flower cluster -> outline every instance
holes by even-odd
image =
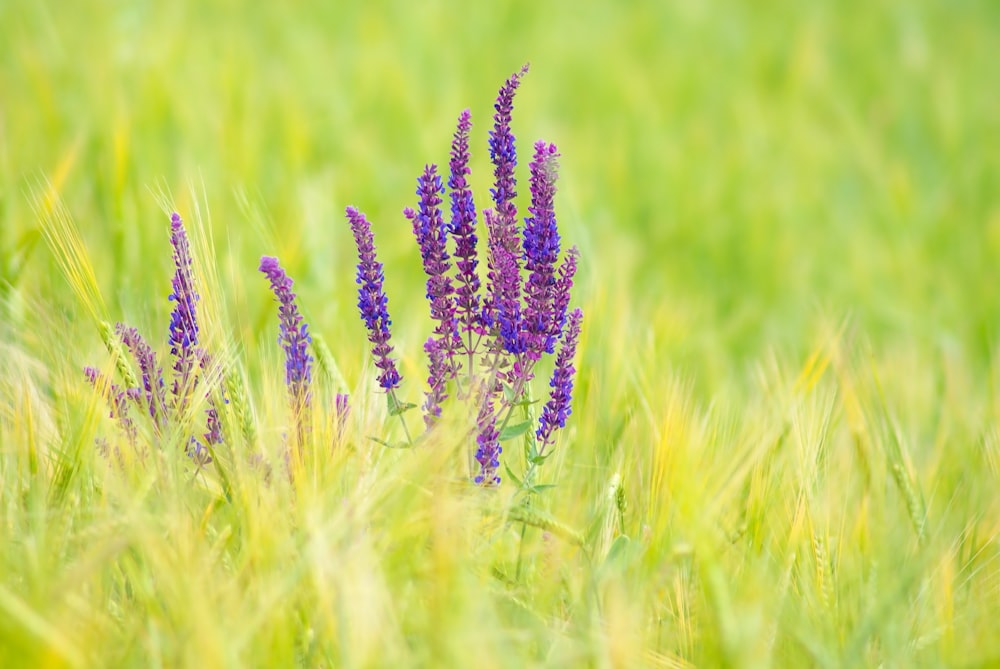
[[[450,223],[445,223],[441,208],[446,190],[435,164],[427,165],[417,180],[417,207],[404,209],[420,249],[434,331],[424,347],[429,363],[428,386],[423,407],[425,425],[430,429],[438,423],[444,401],[452,394],[473,404],[476,418],[475,455],[479,470],[470,474],[477,485],[498,485],[502,439],[521,432],[508,425],[515,410],[529,405],[526,400],[537,362],[546,354],[557,355],[550,396],[537,423],[531,466],[539,464],[571,410],[575,356],[583,315],[579,308],[567,316],[578,257],[575,247],[562,254],[554,207],[559,154],[555,144],[537,141],[529,167],[531,202],[522,226],[518,221],[515,138],[510,125],[514,98],[527,65],[504,82],[498,94],[488,145],[495,179],[490,192],[493,206],[482,211],[487,243],[485,291],[480,279],[476,208],[469,182],[471,115],[467,109],[459,117],[451,149],[447,189],[450,193]],[[378,263],[369,221],[356,209],[348,206],[347,214],[358,248],[359,310],[368,331],[381,386],[390,394],[390,407],[401,407],[394,394],[401,381],[392,354],[382,263]]]
[[[155,435],[160,437],[169,425],[183,423],[196,392],[211,365],[210,356],[200,347],[196,305],[199,300],[194,281],[189,243],[181,217],[175,213],[171,216],[170,241],[173,251],[174,272],[169,300],[174,303],[170,322],[168,339],[172,363],[173,379],[168,400],[162,368],[158,365],[155,353],[147,341],[135,328],[118,323],[113,332],[106,335],[106,342],[114,353],[123,344],[140,370],[141,382],[133,377],[125,359],[118,359],[125,385],[114,384],[93,367],[84,367],[86,379],[109,401],[111,417],[116,419],[131,444],[136,445],[137,429],[129,411],[132,406],[149,415]],[[211,463],[213,448],[223,442],[222,428],[216,405],[216,395],[209,389],[201,389],[205,400],[205,432],[200,436],[188,435],[185,444],[186,453],[200,466]]]

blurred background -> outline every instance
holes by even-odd
[[[563,155],[557,206],[564,242],[581,247],[583,268],[577,302],[587,309],[588,349],[595,356],[642,358],[692,379],[700,395],[774,350],[794,359],[809,352],[818,330],[846,319],[882,350],[902,345],[931,355],[947,349],[986,367],[1000,321],[1000,78],[1000,4],[983,0],[936,2],[571,2],[562,0],[472,4],[452,2],[57,2],[5,0],[0,5],[0,237],[7,321],[23,334],[44,321],[61,328],[82,355],[98,355],[102,346],[38,234],[39,217],[31,201],[46,179],[53,182],[87,245],[111,320],[126,319],[149,332],[166,331],[170,269],[167,208],[211,232],[220,282],[206,289],[226,305],[227,326],[241,346],[274,348],[271,297],[256,270],[260,254],[278,255],[295,280],[314,331],[322,333],[356,383],[366,345],[354,307],[354,250],[342,209],[352,203],[370,215],[382,255],[398,345],[415,373],[427,330],[419,256],[401,209],[414,202],[415,179],[426,162],[446,163],[455,119],[466,106],[473,113],[473,180],[480,206],[487,204],[490,173],[486,143],[496,89],[525,62],[532,65],[517,97],[514,120],[525,188],[530,145],[539,137],[557,143]]]

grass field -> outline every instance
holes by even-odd
[[[1000,270],[1000,5],[994,2],[565,2],[149,2],[0,0],[0,667],[1000,667]],[[388,415],[356,304],[356,251],[343,207],[355,204],[371,219],[385,271],[404,401],[421,402],[427,365],[422,346],[430,328],[420,254],[401,209],[415,204],[415,179],[428,161],[445,166],[457,116],[472,110],[472,184],[483,207],[491,184],[487,136],[498,86],[529,61],[514,113],[524,196],[530,147],[538,137],[556,143],[562,155],[556,209],[563,241],[581,252],[573,303],[585,313],[572,414],[538,480],[555,486],[529,495],[508,476],[497,490],[468,482],[461,419],[414,449],[388,449],[370,438],[399,440],[400,422]],[[176,442],[141,460],[128,448],[82,367],[116,370],[100,324],[135,324],[166,357],[171,285],[170,214],[185,218],[194,253],[203,341],[231,400],[220,409],[226,437],[213,465],[200,472]],[[333,356],[314,375],[315,426],[291,476],[281,475],[291,425],[274,298],[257,268],[262,255],[276,255],[291,276],[310,329]],[[515,474],[526,468],[519,447],[508,447],[503,460]],[[347,424],[335,420],[335,394],[351,394]],[[99,438],[123,448],[124,467],[100,453]]]

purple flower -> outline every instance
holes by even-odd
[[[429,427],[440,414],[440,404],[447,396],[445,389],[447,381],[457,375],[459,364],[454,353],[462,345],[458,334],[451,280],[447,275],[450,269],[449,257],[447,251],[447,230],[440,211],[442,184],[434,165],[429,165],[418,179],[417,193],[420,198],[418,211],[408,208],[403,213],[412,223],[413,231],[421,250],[424,271],[427,276],[426,295],[430,302],[430,315],[437,323],[434,332],[435,336],[424,345],[430,361],[428,382],[430,387],[424,404],[425,422]]]
[[[476,210],[471,189],[466,179],[470,172],[469,134],[471,127],[471,118],[469,110],[464,110],[460,116],[452,145],[448,186],[451,192],[451,221],[450,232],[455,241],[456,273],[456,291],[455,304],[460,331],[469,333],[468,350],[472,353],[471,334],[479,329],[480,281],[477,271],[478,261],[477,257]]]
[[[158,432],[167,422],[165,387],[161,368],[157,366],[155,353],[135,327],[128,327],[121,323],[117,323],[115,331],[122,341],[126,345],[138,364],[142,377],[142,382],[149,414],[153,421],[154,429]]]
[[[425,402],[423,406],[425,426],[431,428],[441,416],[441,404],[447,398],[446,387],[447,380],[451,374],[453,367],[449,361],[448,353],[441,344],[441,340],[431,336],[425,344],[424,348],[429,360],[429,372],[428,381],[429,389],[425,395]]]
[[[119,426],[131,445],[135,446],[137,441],[137,429],[129,414],[129,401],[139,402],[142,392],[137,388],[123,388],[117,384],[111,383],[100,371],[93,367],[87,365],[83,370],[87,379],[94,388],[105,398],[110,408],[109,417],[118,421]]]
[[[550,353],[554,352],[555,338],[551,332],[551,324],[555,317],[556,264],[560,249],[560,237],[557,229],[554,208],[554,201],[558,154],[555,145],[540,141],[535,144],[535,156],[530,165],[531,177],[531,196],[530,216],[526,217],[523,238],[525,266],[529,273],[525,288],[524,327],[529,340],[529,346],[538,356],[543,351]]]
[[[175,271],[172,283],[173,291],[168,298],[175,303],[171,316],[169,342],[171,347],[170,352],[174,359],[174,381],[172,387],[174,413],[182,414],[186,406],[188,397],[196,384],[194,370],[197,362],[198,328],[196,317],[196,307],[199,297],[194,287],[191,256],[185,229],[180,216],[175,212],[171,218],[171,241]]]
[[[497,473],[500,465],[499,457],[502,452],[499,439],[499,431],[497,427],[491,392],[486,391],[482,393],[477,420],[477,446],[476,459],[480,466],[480,470],[474,481],[477,485],[488,487],[499,485],[501,480]]]
[[[519,246],[514,227],[502,225],[496,214],[491,210],[485,210],[484,217],[488,232],[489,255],[487,264],[488,270],[487,297],[483,312],[483,322],[495,329],[500,339],[501,348],[511,353],[520,353],[526,350],[526,341],[522,334],[521,293],[521,279],[517,248]]]
[[[517,241],[517,208],[513,201],[516,196],[515,168],[517,163],[515,139],[510,127],[513,99],[521,78],[529,68],[526,64],[521,70],[510,77],[501,89],[495,104],[494,127],[490,132],[489,144],[491,160],[494,166],[494,187],[490,189],[494,204],[494,209],[491,215],[484,214],[488,231],[491,258],[488,262],[487,292],[482,314],[483,320],[487,327],[496,327],[501,308],[500,301],[507,300],[506,323],[500,322],[501,328],[506,324],[505,346],[513,353],[519,349],[516,335],[510,337],[511,333],[520,331],[520,313],[512,314],[511,307],[515,296],[519,301],[519,264],[520,246]],[[498,243],[514,256],[510,259],[497,247]]]
[[[285,351],[286,365],[285,383],[290,395],[293,411],[296,415],[296,420],[302,420],[301,413],[306,410],[310,402],[310,391],[312,358],[308,351],[308,346],[311,341],[306,324],[297,307],[295,294],[292,290],[293,281],[281,267],[276,257],[263,256],[258,269],[268,277],[273,292],[279,304],[279,342]]]
[[[516,195],[516,180],[514,172],[517,162],[515,139],[510,127],[514,97],[522,76],[528,71],[527,63],[519,72],[511,75],[500,90],[495,104],[494,127],[490,134],[489,144],[491,160],[494,165],[495,184],[491,191],[497,216],[506,224],[513,225],[517,215],[517,209],[513,202]]]
[[[550,325],[551,336],[556,339],[561,338],[566,319],[566,314],[570,300],[572,286],[577,269],[577,261],[580,253],[574,245],[569,250],[558,270],[554,290],[553,319]]]
[[[447,251],[447,230],[440,209],[441,199],[440,195],[444,190],[435,165],[428,165],[418,181],[417,194],[420,198],[418,211],[406,208],[403,213],[412,223],[413,232],[420,246],[424,272],[427,276],[426,287],[426,296],[430,302],[431,318],[437,322],[435,333],[448,340],[443,340],[447,348],[451,346],[450,336],[455,332],[455,307],[452,297],[453,291],[450,278],[446,275],[451,268]]]
[[[369,337],[376,366],[381,370],[378,380],[381,387],[388,391],[398,388],[401,378],[390,355],[393,348],[389,345],[391,321],[387,309],[387,298],[383,290],[384,277],[382,264],[377,261],[373,234],[369,223],[363,214],[353,207],[347,207],[346,211],[359,253],[359,262],[356,282],[360,285],[358,305],[362,319],[369,331]]]
[[[581,329],[582,311],[578,308],[569,314],[566,332],[556,360],[555,368],[550,384],[551,389],[550,398],[543,410],[536,435],[540,443],[538,454],[543,454],[546,447],[553,442],[553,433],[564,426],[570,413],[575,369],[573,362]]]

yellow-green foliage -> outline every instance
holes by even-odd
[[[414,2],[67,2],[0,1],[0,667],[12,667],[985,667],[1000,664],[1000,403],[997,398],[1000,309],[1000,88],[997,77],[1000,13],[995,2],[784,1]],[[420,403],[428,319],[418,251],[400,209],[415,202],[414,181],[425,162],[444,163],[457,113],[472,109],[473,187],[485,205],[490,173],[486,140],[496,88],[526,60],[533,65],[517,97],[514,124],[524,169],[531,141],[544,136],[562,151],[557,211],[564,240],[582,250],[577,302],[586,311],[573,416],[536,482],[555,486],[525,500],[508,476],[499,490],[474,490],[463,477],[468,456],[461,419],[416,449],[387,449],[369,438],[399,438],[376,386],[356,305],[353,249],[342,207],[353,203],[367,212],[376,230],[404,381],[400,400]],[[168,214],[174,209],[187,220],[199,286],[203,341],[214,357],[207,377],[226,388],[221,418],[228,438],[210,468],[196,472],[174,433],[142,453],[132,451],[80,369],[90,363],[108,375],[134,373],[110,329],[119,320],[136,325],[165,356],[171,271]],[[311,444],[286,459],[290,423],[273,298],[256,268],[261,255],[277,255],[292,278],[317,345]],[[346,426],[334,416],[334,397],[348,390],[353,403]],[[524,472],[517,441],[504,444],[507,465]],[[141,422],[140,440],[158,440]]]

